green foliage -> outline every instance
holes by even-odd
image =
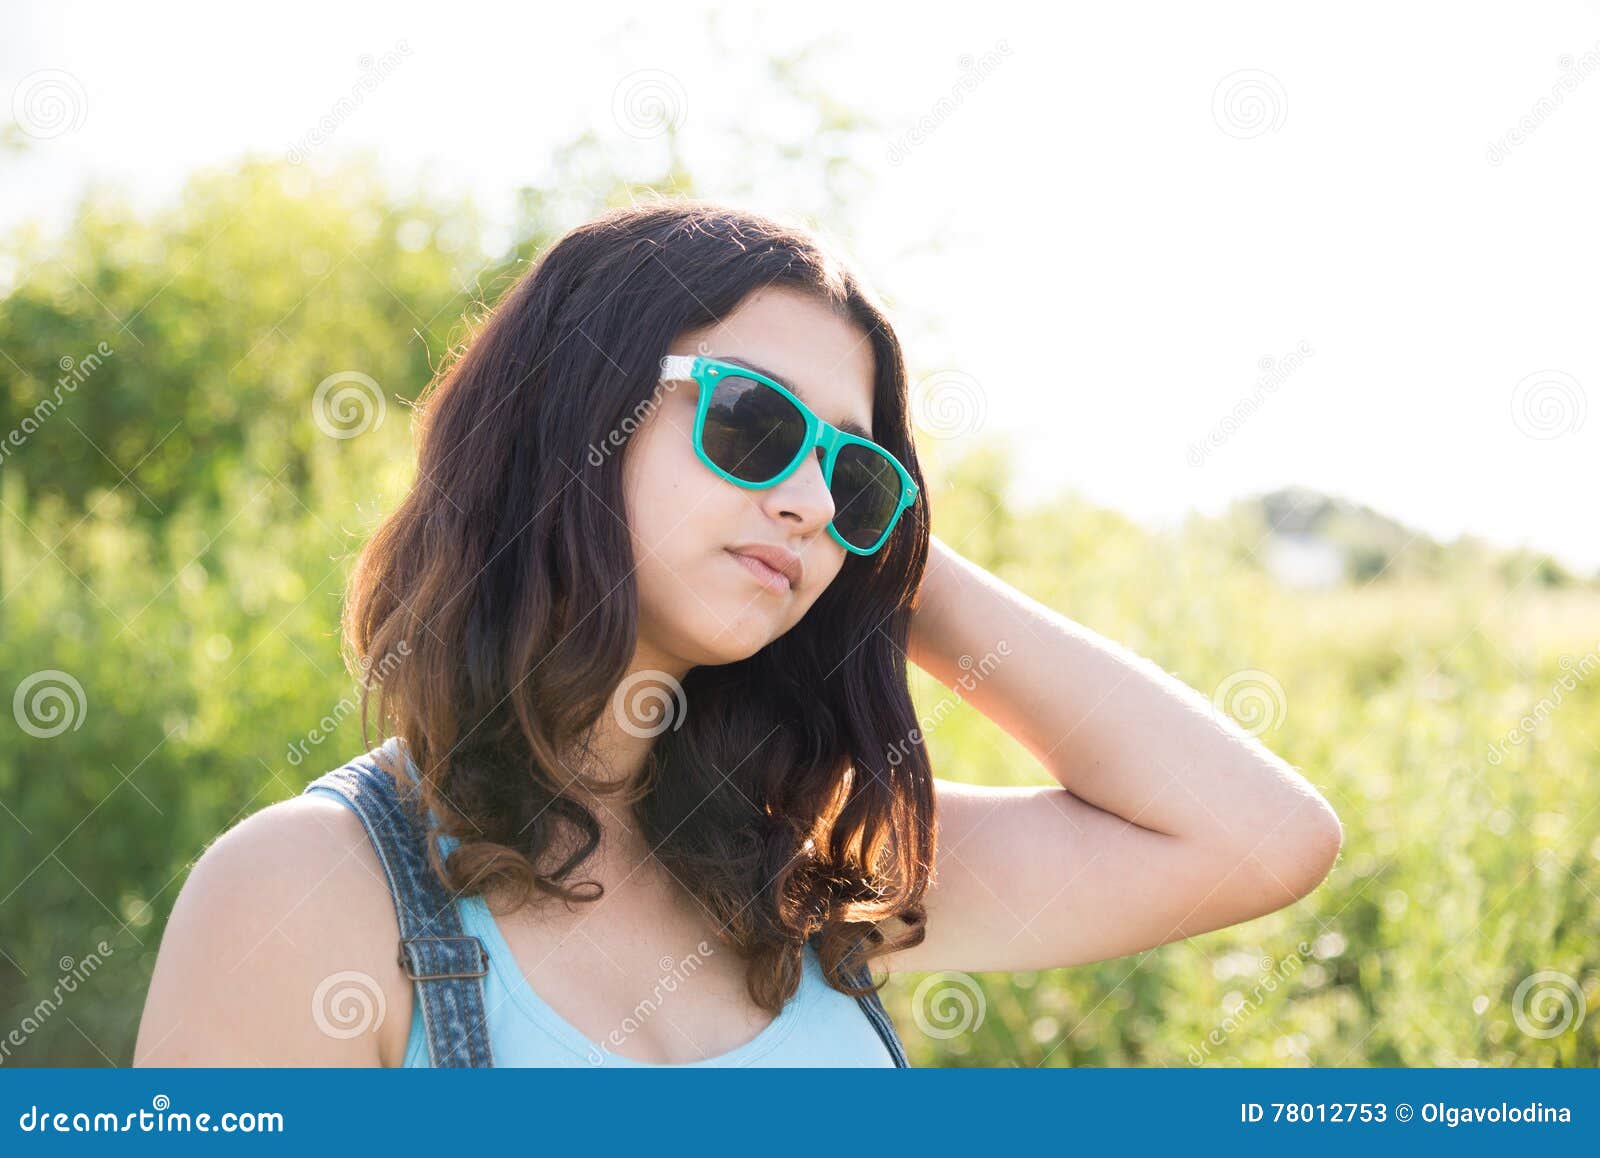
[[[65,357],[82,374],[0,463],[0,689],[8,699],[39,673],[61,672],[67,723],[57,736],[0,728],[0,1039],[16,1026],[26,1037],[4,1060],[24,1064],[127,1064],[158,939],[186,871],[206,844],[242,816],[291,794],[362,747],[339,654],[339,599],[354,553],[411,470],[407,402],[465,335],[463,316],[583,208],[532,189],[504,253],[487,254],[471,206],[393,197],[360,166],[328,175],[257,162],[198,179],[171,210],[147,219],[101,197],[88,203],[63,244],[18,236],[9,246],[10,294],[0,303],[0,401],[8,431],[19,431],[59,385]],[[1347,825],[1345,853],[1329,882],[1292,910],[1157,951],[1072,970],[978,977],[985,1013],[977,1026],[947,1035],[934,1003],[941,979],[907,976],[892,981],[888,1002],[918,1064],[1595,1064],[1600,1060],[1594,928],[1600,923],[1600,808],[1593,806],[1600,604],[1592,592],[1489,567],[1435,569],[1320,593],[1277,588],[1251,554],[1260,532],[1235,519],[1154,534],[1074,496],[1031,510],[1008,498],[1003,443],[986,444],[957,459],[947,444],[924,445],[936,533],[963,552],[1057,609],[1121,641],[1203,690],[1251,667],[1283,687],[1286,712],[1264,739],[1329,795]],[[927,737],[944,777],[994,783],[1043,782],[1045,774],[1003,733],[964,704]],[[313,393],[330,374],[352,370],[371,376],[386,398],[386,417],[355,437],[329,437],[313,417]],[[1529,1033],[1512,1013],[1523,980],[1547,970],[1575,979],[1589,1014],[1566,1032]],[[70,957],[75,966],[105,941],[113,950],[58,1009],[47,1002]],[[52,731],[47,701],[30,700],[34,731]],[[915,672],[919,706],[947,691]],[[585,188],[605,188],[590,209],[627,190],[592,176]],[[676,161],[657,187],[690,191]],[[567,153],[571,165],[597,163],[581,144]]]
[[[34,496],[60,496],[75,515],[88,508],[91,494],[127,483],[138,500],[131,516],[160,522],[181,502],[203,501],[218,515],[223,472],[241,463],[301,493],[329,440],[306,418],[315,386],[331,374],[355,370],[375,380],[393,400],[421,388],[470,300],[482,261],[478,222],[470,206],[390,198],[367,166],[350,166],[328,180],[293,166],[256,162],[192,180],[176,206],[147,221],[105,195],[86,201],[64,243],[16,242],[4,255],[23,275],[0,309],[0,347],[6,354],[1,393],[7,430],[15,430],[55,387],[66,386],[59,409],[28,438],[27,452],[9,455],[6,469],[23,473]],[[98,359],[74,386],[69,365],[82,367],[98,351]]]
[[[1264,671],[1283,688],[1282,710],[1261,740],[1301,770],[1334,804],[1347,830],[1343,853],[1326,883],[1297,905],[1250,923],[1094,966],[1019,975],[894,975],[885,999],[918,1065],[1587,1065],[1600,1061],[1600,964],[1592,933],[1600,919],[1600,806],[1595,800],[1600,709],[1600,595],[1521,582],[1540,560],[1507,578],[1490,566],[1440,578],[1310,592],[1277,588],[1220,526],[1198,519],[1181,534],[1157,535],[1071,500],[1052,509],[985,518],[984,488],[1002,486],[993,456],[972,455],[936,485],[936,533],[958,550],[1071,617],[1132,647],[1208,694],[1240,669]],[[1044,771],[1002,731],[964,703],[926,738],[938,775],[981,784],[1050,783]],[[948,691],[923,675],[915,690],[923,719]]]

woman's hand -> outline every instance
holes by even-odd
[[[884,959],[894,969],[1025,970],[1056,967],[1119,956],[1259,916],[1291,903],[1313,889],[1328,873],[1342,844],[1341,824],[1326,800],[1297,771],[1212,707],[1210,700],[1150,662],[1019,592],[934,538],[909,633],[909,657],[1014,737],[1044,765],[1060,787],[985,788],[936,780],[940,833],[924,943]]]

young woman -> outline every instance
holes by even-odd
[[[929,504],[912,438],[903,352],[881,307],[814,237],[752,214],[700,202],[670,201],[613,211],[567,234],[508,295],[421,407],[418,479],[363,553],[351,581],[345,634],[389,741],[304,793],[252,815],[207,848],[181,890],[163,940],[135,1051],[138,1065],[894,1064],[899,1046],[869,987],[886,970],[1045,970],[1124,955],[1259,916],[1303,897],[1329,872],[1343,837],[1333,810],[1305,779],[1169,674],[991,576],[929,533]],[[981,788],[933,778],[907,687],[907,658],[964,696],[1035,755],[1060,786]]]

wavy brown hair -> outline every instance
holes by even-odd
[[[875,354],[873,431],[926,490],[912,440],[902,348],[882,310],[858,280],[809,233],[757,215],[699,201],[668,200],[611,211],[567,233],[512,287],[417,404],[418,478],[358,557],[343,616],[347,657],[361,682],[364,736],[372,708],[385,733],[399,736],[421,776],[422,800],[460,843],[443,863],[429,841],[433,866],[453,892],[482,893],[504,913],[547,897],[575,904],[599,898],[602,886],[580,875],[603,830],[583,794],[616,790],[594,780],[582,757],[634,654],[638,610],[630,534],[614,511],[625,511],[621,453],[593,456],[659,389],[659,360],[679,334],[723,319],[753,291],[773,284],[805,292],[859,326]],[[932,776],[907,686],[905,654],[912,602],[928,556],[927,501],[914,505],[878,554],[846,557],[841,571],[798,625],[742,662],[692,668],[682,683],[687,712],[654,740],[641,777],[623,793],[655,855],[694,896],[745,961],[752,1000],[775,1013],[799,985],[802,946],[813,938],[830,985],[852,995],[866,992],[861,966],[875,956],[919,943],[936,833]]]

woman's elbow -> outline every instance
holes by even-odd
[[[1297,900],[1319,887],[1333,869],[1343,845],[1344,831],[1336,811],[1319,795],[1301,807],[1306,816],[1294,826],[1294,835],[1285,848],[1286,863],[1284,869],[1286,884]]]

